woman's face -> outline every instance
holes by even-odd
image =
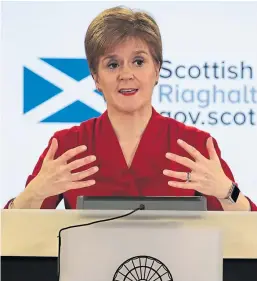
[[[97,74],[94,77],[98,89],[103,93],[109,109],[122,112],[131,113],[151,105],[152,92],[156,82],[159,77],[159,65],[157,65],[151,55],[147,44],[138,39],[130,38],[117,46],[100,58]]]

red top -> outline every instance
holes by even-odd
[[[176,143],[179,138],[192,145],[206,157],[208,157],[208,152],[206,146],[206,142],[209,134],[194,127],[188,126],[173,119],[161,115],[153,109],[153,114],[143,134],[130,168],[127,165],[120,146],[106,111],[100,117],[91,119],[69,129],[62,130],[55,133],[53,137],[57,138],[58,142],[58,149],[56,157],[58,157],[68,150],[75,147],[83,144],[88,147],[87,151],[77,156],[81,158],[90,155],[96,155],[96,161],[86,166],[79,168],[75,172],[94,166],[99,166],[99,171],[87,179],[96,179],[96,184],[89,187],[75,190],[71,190],[58,196],[53,196],[45,199],[41,207],[43,209],[55,209],[62,198],[64,198],[66,208],[76,209],[76,197],[80,195],[93,196],[191,196],[195,195],[195,191],[170,187],[167,182],[172,179],[162,174],[164,169],[171,169],[175,171],[189,171],[187,168],[175,162],[166,159],[165,154],[170,152],[191,158],[191,156]],[[38,174],[44,158],[49,146],[51,139],[47,147],[40,157],[33,171],[32,175],[28,177],[26,185]],[[215,197],[210,196],[206,196],[208,210],[223,210],[221,205]],[[234,181],[233,175],[225,161],[221,159],[223,169],[229,178]],[[249,200],[251,204],[251,209],[257,211],[257,206]],[[215,140],[214,141],[217,152],[220,158],[220,151]]]

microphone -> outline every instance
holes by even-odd
[[[141,210],[145,210],[146,209],[144,204],[140,204],[139,209]]]

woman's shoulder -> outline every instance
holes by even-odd
[[[205,154],[206,148],[206,144],[207,140],[211,135],[210,133],[202,129],[198,128],[195,126],[183,123],[175,119],[167,117],[163,117],[165,121],[168,125],[170,137],[170,139],[174,139],[175,138],[176,140],[181,139],[189,144],[193,146],[200,151]]]
[[[184,123],[172,118],[163,116],[163,120],[165,120],[173,133],[176,132],[179,136],[188,138],[203,137],[205,138],[210,136],[210,133],[193,125],[191,125]]]
[[[54,133],[51,139],[56,138],[58,142],[58,150],[61,152],[65,151],[71,148],[82,145],[87,145],[89,140],[90,139],[91,139],[97,123],[99,121],[99,117],[95,117],[82,122],[80,124],[72,126],[71,127],[59,130]]]
[[[153,109],[153,117],[154,123],[155,125],[161,127],[163,130],[164,128],[168,129],[169,135],[170,133],[173,137],[180,138],[184,138],[189,140],[193,140],[196,138],[207,138],[211,135],[208,132],[193,125],[190,125],[179,121],[171,117],[165,116],[160,113],[154,108]]]
[[[59,138],[63,138],[78,137],[79,135],[87,133],[87,132],[92,130],[96,123],[97,123],[98,117],[94,118],[92,118],[82,122],[80,124],[72,126],[71,127],[59,130],[54,133],[55,137]]]

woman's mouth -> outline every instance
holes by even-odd
[[[123,88],[119,90],[119,93],[125,96],[129,96],[134,95],[138,92],[138,89],[132,88]]]

